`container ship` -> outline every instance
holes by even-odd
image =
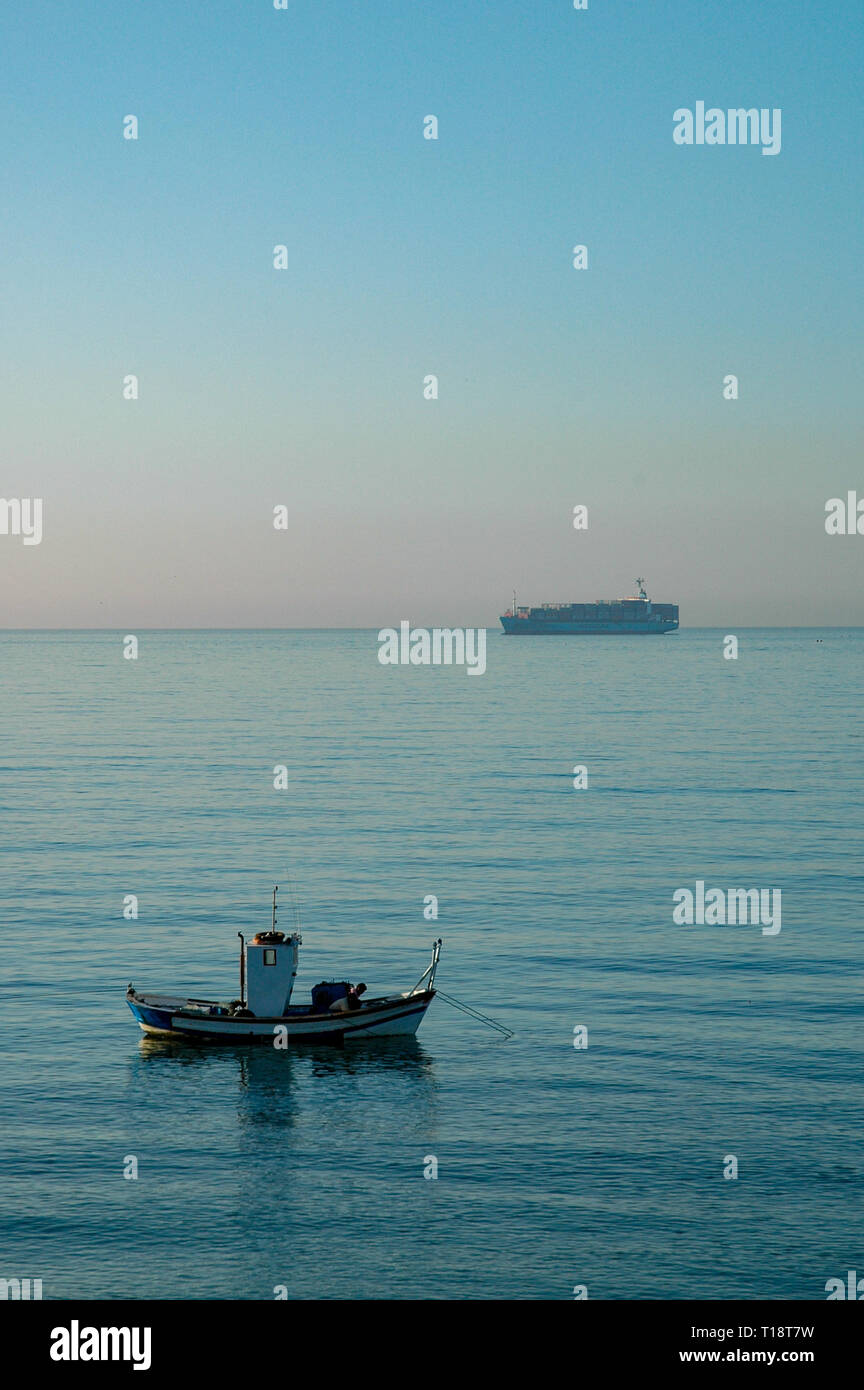
[[[535,607],[517,607],[515,594],[512,608],[499,618],[507,635],[658,635],[677,630],[679,623],[678,605],[654,603],[647,596],[644,579],[638,578],[638,595],[618,600],[605,600],[588,603],[550,603]]]

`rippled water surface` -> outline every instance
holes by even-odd
[[[570,1298],[579,1283],[595,1298],[824,1298],[825,1280],[861,1266],[862,729],[863,631],[743,631],[738,662],[722,659],[722,632],[687,631],[662,639],[507,639],[489,631],[488,672],[379,666],[374,632],[143,632],[138,661],[123,660],[120,633],[0,633],[1,932],[0,1277],[42,1277],[45,1298],[271,1298],[281,1285],[291,1298]],[[366,980],[371,993],[410,988],[426,965],[433,935],[445,938],[438,984],[516,1031],[509,1042],[436,999],[414,1043],[380,1042],[338,1048],[198,1047],[142,1041],[123,1000],[126,984],[232,997],[237,993],[237,932],[267,926],[272,883],[282,884],[282,927],[291,927],[288,876],[294,881],[304,939],[295,1000],[325,976]],[[712,886],[781,888],[782,930],[673,924],[672,894],[700,878]],[[439,897],[439,921],[423,920],[424,895]],[[139,896],[139,919],[123,920],[124,894]],[[588,767],[588,789],[573,789],[573,765]],[[738,1180],[723,1179],[725,1156],[738,1157]],[[277,764],[288,768],[288,790],[272,788]],[[588,1027],[588,1048],[573,1048],[575,1025]],[[138,1158],[138,1180],[123,1179],[127,1155]]]

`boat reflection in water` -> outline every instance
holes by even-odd
[[[428,1130],[428,1108],[435,1100],[437,1089],[433,1056],[414,1038],[379,1039],[369,1045],[307,1044],[302,1050],[223,1044],[216,1050],[212,1046],[147,1036],[140,1038],[137,1057],[131,1064],[130,1086],[140,1099],[146,1099],[154,1086],[159,1092],[184,1090],[190,1075],[195,1078],[195,1111],[209,1111],[233,1093],[241,1123],[285,1127],[313,1122],[322,1136],[332,1124],[345,1129],[345,1106],[356,1116],[381,1108],[383,1086],[387,1110],[402,1108],[402,1131]]]

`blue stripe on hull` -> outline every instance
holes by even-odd
[[[159,1010],[152,1007],[146,1007],[138,1003],[126,999],[132,1013],[139,1022],[162,1030],[171,1031],[172,1012],[168,1010]]]

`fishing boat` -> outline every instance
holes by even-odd
[[[256,933],[248,943],[240,931],[240,997],[227,1002],[136,990],[130,982],[125,1000],[145,1035],[199,1041],[231,1040],[235,1041],[268,1040],[277,1047],[296,1042],[338,1041],[376,1037],[415,1034],[435,994],[434,981],[442,943],[440,938],[434,942],[431,962],[412,989],[399,994],[366,999],[366,986],[345,981],[323,981],[312,988],[310,1004],[291,1004],[302,937],[297,931],[286,934],[276,930],[276,892],[274,888],[271,930]]]

